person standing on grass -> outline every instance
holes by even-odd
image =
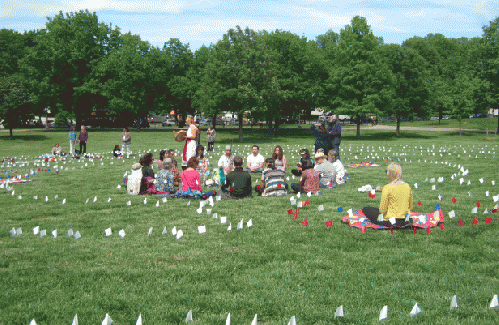
[[[320,120],[317,124],[311,126],[311,130],[314,132],[315,136],[315,151],[316,153],[319,149],[323,149],[325,155],[327,156],[329,150],[330,142],[330,136],[324,124],[324,121]]]
[[[128,129],[129,128],[125,127],[121,136],[122,144],[122,150],[123,158],[128,157],[128,156],[131,152],[130,151],[131,138],[131,134]]]
[[[80,148],[80,152],[81,154],[85,154],[86,152],[86,146],[88,139],[88,133],[84,125],[82,125],[78,140]],[[82,152],[82,148],[83,146],[83,150]]]
[[[372,223],[386,227],[404,227],[411,224],[411,219],[406,220],[406,215],[410,215],[411,211],[413,208],[413,194],[411,189],[408,184],[402,181],[402,170],[400,165],[396,163],[391,163],[387,168],[386,173],[390,183],[384,186],[382,190],[382,194],[379,208],[369,207],[365,207],[361,210],[364,214]],[[395,218],[395,224],[393,224],[389,221],[391,218]],[[381,213],[382,215],[382,221],[377,221]]]
[[[329,115],[329,119],[330,123],[329,123],[327,131],[328,131],[330,138],[330,144],[328,149],[331,150],[331,149],[336,151],[338,156],[337,155],[337,159],[340,159],[340,155],[341,133],[341,125],[338,120],[337,115]]]
[[[75,149],[77,138],[77,134],[75,131],[75,127],[73,126],[71,126],[69,136],[69,151],[72,157],[75,157]]]
[[[182,167],[184,170],[187,168],[186,166],[189,159],[196,156],[196,149],[197,129],[193,117],[189,115],[186,119],[186,123],[188,127],[186,138],[186,140],[183,151],[182,156]]]
[[[238,198],[247,198],[252,196],[251,175],[247,172],[243,170],[243,159],[237,155],[234,159],[234,170],[227,175],[224,183],[221,188],[223,196],[223,199]]]
[[[274,150],[272,157],[274,159],[274,163],[276,167],[282,169],[285,173],[286,171],[286,158],[283,153],[281,146],[277,145]]]
[[[245,171],[252,173],[258,173],[262,172],[264,164],[264,157],[259,153],[259,149],[258,145],[253,145],[252,150],[252,154],[248,155],[247,160],[247,168],[245,168]]]
[[[305,159],[302,163],[302,175],[301,179],[299,183],[292,183],[291,186],[295,193],[306,193],[311,192],[309,193],[314,193],[319,191],[319,175],[313,167],[313,165],[310,159]]]
[[[214,143],[216,139],[216,132],[212,125],[211,124],[207,131],[208,152],[209,151],[213,151],[214,145]]]

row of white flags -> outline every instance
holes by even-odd
[[[32,229],[33,234],[36,236],[40,236],[41,238],[47,235],[47,231],[45,229],[41,229],[37,226]],[[170,231],[172,235],[179,239],[183,237],[183,230],[177,230],[176,225]],[[17,228],[13,228],[8,232],[13,236],[21,236],[23,233],[21,227]],[[67,233],[68,236],[77,239],[81,238],[79,231],[74,232],[73,229],[69,229]],[[205,234],[207,230],[206,226],[198,226],[198,234]],[[113,233],[111,227],[104,230],[105,237],[110,237]],[[244,220],[242,219],[237,225],[237,230],[241,230],[244,229]],[[117,234],[122,238],[126,237],[126,233],[124,229],[121,229]],[[227,217],[220,217],[220,224],[227,224]],[[250,220],[246,222],[246,227],[250,228],[254,225],[251,218]],[[58,234],[58,230],[54,229],[51,233],[53,238],[57,238]],[[147,236],[151,236],[153,233],[153,227],[150,227],[148,231]],[[164,227],[161,235],[165,235],[169,232],[166,227]],[[230,223],[226,231],[232,231],[232,224]],[[214,212],[213,217],[214,219],[218,219],[218,214]]]
[[[421,309],[416,302],[409,314],[412,318],[417,315],[423,311]],[[384,306],[380,312],[379,321],[388,319],[388,306]],[[334,317],[334,319],[341,317],[345,317],[345,314],[343,306],[339,306],[336,310]],[[489,308],[495,308],[499,307],[498,295],[494,295],[490,303]],[[101,324],[102,325],[110,325],[115,323],[107,313]],[[450,310],[455,309],[459,307],[457,300],[457,296],[453,296],[451,301]],[[190,310],[187,314],[185,321],[187,323],[193,321],[192,310]],[[287,325],[297,325],[296,317],[293,315]],[[256,313],[250,325],[258,325],[258,316]],[[229,312],[226,319],[226,325],[231,325],[231,315]],[[136,325],[142,325],[143,323],[141,315],[140,314],[136,322]],[[73,319],[72,325],[78,325],[78,318],[76,314]],[[29,325],[36,325],[34,318]]]

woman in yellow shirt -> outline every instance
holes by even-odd
[[[386,172],[390,183],[383,187],[381,200],[379,208],[367,207],[363,208],[362,211],[369,220],[375,224],[387,227],[403,227],[410,224],[410,218],[406,222],[406,214],[410,215],[413,205],[413,196],[412,191],[408,184],[407,184],[401,180],[402,176],[401,166],[396,163],[391,163],[388,167]],[[381,213],[383,216],[383,221],[377,221]],[[391,218],[395,218],[395,223],[393,224],[390,220]]]

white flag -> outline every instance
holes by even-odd
[[[257,314],[255,314],[254,318],[251,324],[252,325],[257,325]]]
[[[421,311],[421,310],[418,305],[417,302],[413,307],[410,313],[410,316],[413,317],[420,313]]]
[[[153,227],[150,227],[148,231],[148,236],[152,235],[153,229]]]
[[[450,310],[455,309],[453,308],[458,308],[457,296],[455,295],[454,295],[451,302]]]
[[[187,323],[193,320],[192,317],[192,310],[190,310],[187,314],[187,316],[185,322]]]
[[[380,321],[384,320],[388,318],[388,306],[384,306],[380,313],[379,320]]]
[[[77,315],[75,315],[72,322],[72,325],[78,325],[78,320]]]
[[[334,318],[336,319],[338,317],[345,317],[344,314],[343,306],[341,304],[341,306],[337,308],[335,314]]]
[[[142,321],[141,314],[140,314],[137,320],[136,325],[143,325]]]
[[[104,319],[101,324],[102,325],[110,325],[114,323],[108,314],[106,312],[106,315]]]
[[[490,304],[490,308],[495,308],[499,306],[499,304],[498,295],[494,295],[492,300]]]

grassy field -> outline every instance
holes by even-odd
[[[99,324],[108,312],[115,324],[134,324],[140,313],[145,324],[183,324],[190,309],[196,324],[223,324],[229,312],[233,324],[250,324],[256,313],[260,324],[286,324],[295,315],[298,324],[375,324],[384,305],[390,309],[387,324],[499,324],[499,310],[488,308],[493,295],[499,294],[498,259],[499,214],[490,214],[494,204],[492,196],[499,194],[497,167],[498,137],[486,135],[404,131],[399,139],[394,133],[363,130],[361,139],[355,139],[355,130],[344,130],[342,160],[346,163],[377,160],[381,167],[349,169],[350,181],[341,187],[310,198],[311,205],[300,210],[297,221],[285,211],[291,208],[289,198],[253,198],[249,200],[216,202],[212,212],[228,218],[225,226],[205,213],[197,214],[198,202],[169,198],[166,204],[153,197],[131,197],[125,191],[123,175],[139,159],[114,160],[110,152],[119,141],[119,132],[90,131],[87,152],[103,153],[104,159],[67,162],[59,173],[41,171],[29,177],[34,182],[13,185],[15,195],[0,188],[1,221],[0,226],[0,324],[28,324],[32,318],[39,324],[69,324],[76,313],[80,324]],[[388,164],[385,160],[399,159],[403,169],[403,178],[414,190],[415,211],[432,212],[439,203],[445,216],[445,230],[433,228],[430,236],[421,228],[415,236],[412,229],[389,231],[368,230],[364,233],[339,221],[347,210],[379,205],[380,194],[374,200],[356,190],[366,184],[381,186],[387,183],[385,171]],[[225,145],[233,142],[235,154],[246,156],[255,142],[267,158],[276,144],[283,146],[290,170],[298,159],[297,151],[302,147],[313,148],[313,137],[310,131],[284,128],[271,138],[263,129],[245,129],[245,142],[237,142],[237,129],[220,129],[210,163],[215,164]],[[0,133],[0,156],[29,161],[29,166],[2,166],[3,176],[24,174],[34,167],[33,158],[46,153],[59,141],[67,151],[67,132],[16,132],[11,141],[6,133]],[[181,149],[182,144],[174,142],[171,130],[132,133],[132,150],[141,154],[152,149],[156,159],[161,148]],[[30,229],[36,226],[47,230],[47,237],[34,236]],[[412,319],[408,314],[417,301],[423,312]],[[455,163],[469,170],[469,176],[450,177],[459,171]],[[346,317],[334,320],[335,309],[344,305]],[[169,233],[174,226],[185,233],[179,241]],[[429,178],[445,177],[433,192]],[[80,240],[67,236],[68,228],[81,233]],[[456,294],[460,308],[450,310],[451,299]],[[22,226],[22,236],[11,236],[8,231]],[[478,200],[482,203],[477,215],[470,214]],[[207,232],[200,236],[196,227],[206,225]],[[470,185],[459,185],[459,177],[472,181]],[[458,217],[449,220],[447,213],[454,209]],[[243,230],[234,229],[242,218],[245,225]],[[111,227],[113,235],[107,238],[103,230]],[[121,228],[127,233],[123,239],[117,235]],[[57,239],[49,234],[55,229],[59,230]],[[253,228],[245,228],[249,219],[253,220]],[[492,224],[484,223],[487,216],[492,217]],[[474,217],[479,219],[479,225],[471,225]],[[324,205],[325,212],[318,212],[318,205]],[[333,220],[333,227],[325,227],[328,220]],[[165,226],[168,235],[160,234]],[[233,231],[226,231],[231,222]],[[301,225],[306,218],[309,226]],[[154,232],[147,236],[150,226]]]

